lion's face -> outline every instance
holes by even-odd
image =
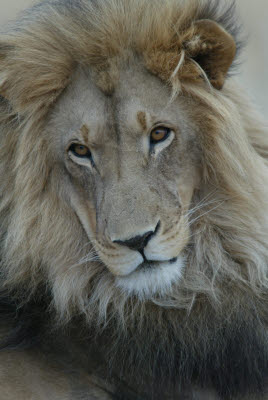
[[[107,267],[107,272],[115,276],[115,285],[129,293],[147,296],[166,293],[174,282],[178,282],[182,274],[183,264],[183,251],[189,240],[190,233],[187,213],[193,192],[198,182],[199,155],[195,132],[186,105],[181,98],[170,103],[170,90],[158,79],[137,64],[121,70],[119,79],[112,95],[107,95],[95,84],[90,71],[77,71],[70,86],[61,97],[54,111],[49,124],[51,151],[61,165],[62,175],[60,185],[66,185],[70,203],[74,212],[78,217],[101,262]]]

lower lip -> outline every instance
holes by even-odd
[[[146,260],[146,261],[142,263],[139,267],[139,269],[148,268],[156,268],[164,262],[160,261],[153,261],[151,262]],[[176,261],[177,263],[178,257],[174,257],[176,258],[171,259],[168,261],[170,264],[174,264]]]

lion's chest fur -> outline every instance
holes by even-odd
[[[77,371],[72,371],[71,364],[68,371],[55,368],[56,366],[44,361],[39,355],[21,351],[11,353],[9,352],[0,354],[0,375],[1,387],[0,400],[28,400],[31,398],[37,400],[138,400],[158,399],[165,400],[221,400],[222,398],[213,390],[194,387],[189,387],[181,392],[165,394],[154,393],[152,396],[147,394],[140,394],[137,390],[130,388],[128,383],[112,384],[105,379],[93,374],[86,375]],[[251,395],[239,397],[239,400],[267,400],[266,395]]]
[[[37,386],[41,388],[39,381],[51,393],[49,399],[82,399],[155,400],[198,400],[253,399],[255,395],[257,400],[265,398],[265,384],[268,373],[267,333],[261,314],[257,314],[252,311],[242,316],[234,308],[225,319],[210,309],[204,310],[200,308],[193,311],[193,315],[166,315],[159,327],[152,319],[150,326],[143,325],[142,329],[138,329],[136,323],[128,327],[127,331],[118,330],[114,321],[101,331],[86,329],[81,321],[71,326],[69,330],[48,333],[44,330],[39,331],[38,347],[24,352],[16,350],[8,355],[4,352],[2,356],[2,366],[9,359],[9,367],[1,379],[10,385],[14,375],[28,391],[34,391]],[[34,397],[39,400],[44,398],[40,391],[40,397]],[[61,390],[65,393],[62,397],[58,394]],[[32,369],[32,379],[29,379],[29,373]]]
[[[122,385],[117,387],[108,383],[105,379],[101,379],[97,376],[91,375],[86,376],[73,371],[69,372],[57,369],[51,364],[46,362],[41,358],[30,353],[21,351],[22,352],[11,352],[1,353],[0,358],[0,377],[1,387],[0,400],[27,400],[31,399],[38,400],[121,400],[148,400],[147,396],[140,395],[129,389],[128,385]],[[186,400],[219,400],[219,397],[212,392],[204,390],[189,390],[178,397],[169,396],[161,398],[169,400],[175,399]]]

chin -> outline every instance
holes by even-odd
[[[182,255],[172,260],[165,262],[143,262],[135,271],[128,275],[123,277],[116,277],[115,284],[123,293],[129,296],[136,296],[141,299],[151,299],[164,296],[170,294],[174,285],[178,285],[182,277],[184,266],[184,259]]]

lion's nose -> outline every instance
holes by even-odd
[[[157,226],[155,230],[153,232],[152,230],[147,232],[142,235],[139,235],[124,241],[125,240],[114,240],[113,242],[127,247],[131,249],[131,250],[135,250],[141,252],[143,251],[149,241],[155,234],[158,228],[159,224],[157,224]]]
[[[127,247],[133,250],[140,251],[141,251],[144,249],[151,237],[154,233],[153,231],[148,231],[150,232],[147,232],[143,235],[136,236],[128,240],[124,241],[118,240],[116,240],[113,242]]]

